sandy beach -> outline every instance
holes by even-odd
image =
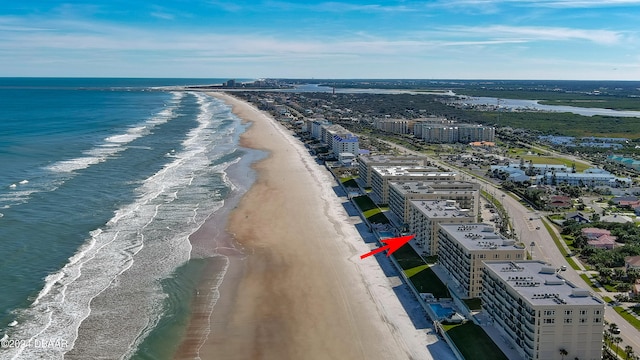
[[[257,180],[229,216],[227,230],[243,248],[244,256],[229,256],[229,269],[220,289],[220,297],[212,313],[205,308],[195,308],[188,335],[178,354],[178,358],[225,359],[388,359],[432,358],[427,346],[437,341],[428,329],[416,329],[394,293],[394,281],[383,273],[375,259],[360,260],[359,255],[371,249],[362,240],[341,202],[333,190],[336,183],[327,170],[317,164],[298,140],[293,137],[280,125],[254,107],[227,94],[212,94],[233,106],[234,114],[253,124],[241,137],[241,146],[268,151],[269,157],[252,165],[257,172]],[[198,341],[198,329],[205,329],[210,334],[205,342]],[[205,237],[216,227],[204,225],[198,236]],[[204,289],[216,279],[204,279]]]

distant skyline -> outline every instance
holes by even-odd
[[[0,76],[110,77],[273,78],[485,79],[640,80],[640,0],[472,0],[390,1],[198,0],[128,1],[118,0],[66,1],[3,1],[0,5]]]

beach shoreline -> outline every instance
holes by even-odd
[[[212,313],[202,312],[204,302],[196,297],[189,327],[176,358],[227,359],[385,359],[432,358],[426,346],[437,341],[423,329],[416,329],[394,293],[393,284],[384,274],[375,260],[361,261],[358,255],[369,250],[370,246],[364,243],[334,191],[335,181],[326,169],[317,165],[302,144],[271,118],[249,104],[225,93],[209,93],[230,105],[236,115],[252,124],[241,136],[240,146],[269,152],[267,157],[252,164],[257,173],[257,179],[229,214],[226,229],[244,253],[229,256],[229,267],[219,290],[220,294]],[[206,328],[211,329],[205,342],[194,342],[194,335],[203,335],[194,330]],[[212,283],[205,275],[198,291],[210,291]],[[197,236],[207,236],[207,224]]]

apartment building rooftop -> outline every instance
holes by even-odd
[[[424,181],[394,181],[390,182],[390,186],[394,187],[399,191],[406,194],[432,193],[443,192],[454,194],[461,192],[476,191],[473,183],[455,180],[430,179],[430,177],[425,176]],[[434,176],[442,177],[443,176],[455,176],[455,173],[436,173]]]
[[[405,163],[408,165],[422,165],[427,158],[425,157],[413,155],[405,155],[401,156],[391,155],[377,154],[379,155],[369,155],[361,156],[360,159],[365,162],[380,163],[385,163],[389,162],[394,163]]]
[[[430,218],[466,218],[473,217],[473,214],[467,209],[460,209],[454,200],[411,200],[412,205]]]
[[[536,306],[559,305],[603,305],[602,300],[594,297],[588,289],[580,288],[565,279],[558,273],[557,269],[541,261],[488,261],[484,263],[487,269],[492,271],[532,304]]]
[[[496,251],[511,251],[517,249],[523,249],[523,247],[517,244],[514,239],[509,239],[498,233],[496,233],[492,225],[480,223],[472,223],[470,224],[442,224],[441,229],[446,232],[465,248],[469,251],[489,250]]]
[[[378,173],[383,176],[420,176],[425,178],[425,180],[429,180],[431,178],[436,179],[445,176],[457,176],[457,173],[451,172],[442,172],[438,169],[433,167],[417,166],[399,166],[396,165],[392,166],[373,166],[372,169]]]

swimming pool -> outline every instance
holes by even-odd
[[[378,233],[381,240],[384,239],[391,238],[395,237],[395,234],[393,232],[389,231],[381,231]]]
[[[454,309],[450,307],[446,307],[438,303],[434,303],[436,304],[429,304],[429,305],[439,320],[447,318],[452,315],[455,311]]]

